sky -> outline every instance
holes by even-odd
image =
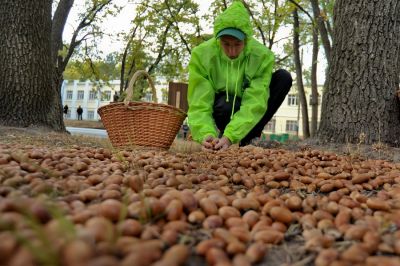
[[[104,55],[117,51],[121,51],[125,44],[117,40],[113,35],[120,32],[128,32],[130,28],[130,22],[134,17],[134,1],[130,0],[114,0],[113,2],[119,6],[123,7],[120,13],[115,17],[110,16],[104,23],[102,27],[106,34],[102,40],[98,40],[98,49],[103,52]],[[72,9],[65,28],[63,37],[65,41],[69,41],[71,39],[74,27],[76,27],[76,23],[72,23],[77,20],[79,9],[83,7],[78,4],[83,5],[82,1],[75,1],[76,5]],[[311,46],[303,48],[303,66],[306,68],[310,68],[311,64]],[[318,84],[323,84],[325,77],[325,71],[326,65],[321,59],[318,65]],[[202,14],[207,12],[211,3],[211,0],[194,0],[199,4],[200,12]],[[277,39],[290,35],[290,28],[278,33],[282,36],[277,36]],[[205,27],[208,25],[203,25],[207,33],[212,33],[212,27]],[[274,49],[273,53],[279,53],[279,50]],[[319,51],[322,52],[322,46]],[[321,53],[319,58],[322,58]],[[279,58],[279,55],[275,56]]]

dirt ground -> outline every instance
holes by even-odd
[[[382,143],[372,144],[373,145],[359,144],[354,144],[348,143],[344,144],[338,143],[324,143],[314,139],[307,139],[307,140],[296,142],[289,142],[284,144],[269,142],[271,141],[261,141],[255,142],[256,146],[268,148],[281,147],[279,148],[287,149],[292,151],[308,149],[312,149],[324,151],[330,151],[341,155],[355,157],[367,160],[370,159],[381,160],[385,160],[393,162],[400,162],[400,148],[395,147],[391,147]]]
[[[72,136],[68,134],[63,134],[51,132],[38,128],[29,128],[25,129],[5,127],[0,127],[0,150],[2,145],[6,145],[7,149],[11,149],[16,152],[19,148],[23,152],[34,148],[45,149],[77,149],[77,147],[89,147],[97,149],[105,148],[112,150],[111,144],[105,139],[78,136]],[[346,156],[357,161],[367,160],[371,159],[376,160],[384,160],[389,162],[400,163],[400,149],[389,147],[385,145],[327,144],[319,143],[314,140],[307,140],[307,141],[282,144],[277,142],[265,141],[254,142],[255,146],[268,149],[274,149],[285,150],[290,153],[318,150],[323,151],[333,152],[340,156]],[[279,245],[270,247],[264,260],[256,265],[290,265],[294,266],[309,265],[313,265],[317,254],[305,249],[305,240],[301,235],[301,231],[297,224],[289,227],[285,235],[283,243]],[[193,152],[199,151],[199,146],[195,144],[181,141],[175,141],[169,153],[177,155],[188,162],[194,158],[205,159],[199,164],[204,165],[216,162],[214,161],[207,161],[207,155],[200,155],[196,157]],[[205,265],[205,261],[204,257],[194,256],[186,262],[186,265]],[[224,163],[224,159],[217,156],[212,158],[212,160],[216,158]],[[76,123],[70,123],[66,126],[80,126]]]
[[[366,159],[382,159],[394,162],[400,162],[400,147],[391,147],[381,143],[377,143],[372,145],[358,144],[353,144],[323,143],[318,140],[312,139],[308,139],[304,141],[291,142],[283,144],[272,141],[256,141],[253,143],[257,146],[267,148],[282,148],[295,151],[305,149],[314,149],[334,152],[341,155],[357,156]],[[65,125],[69,127],[78,127],[89,128],[104,129],[103,124],[99,121],[65,120]],[[26,132],[30,132],[38,134],[33,131],[28,129]],[[22,133],[24,131],[19,129],[17,130]]]

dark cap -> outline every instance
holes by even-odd
[[[228,35],[236,38],[242,41],[245,39],[246,35],[240,30],[236,28],[226,28],[222,30],[216,35],[216,38],[220,38],[221,36]]]

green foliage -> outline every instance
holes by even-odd
[[[116,54],[109,54],[104,61],[100,60],[93,62],[88,58],[82,61],[78,60],[74,60],[69,62],[64,73],[64,79],[69,80],[101,80],[105,81],[114,80],[119,78],[119,74],[120,66],[119,67]]]
[[[320,3],[322,7],[322,12],[323,12],[322,16],[323,16],[325,21],[329,21],[333,26],[333,12],[334,8],[335,0],[320,0]]]
[[[116,16],[121,7],[113,6],[107,1],[86,0],[84,5],[86,8],[81,17],[93,18],[93,22],[87,30],[82,30],[81,34],[87,34],[93,38],[85,40],[85,49],[80,49],[76,59],[69,64],[64,74],[64,79],[79,79],[104,80],[119,79],[122,71],[123,79],[122,91],[126,89],[129,81],[135,71],[142,69],[150,71],[156,82],[158,77],[162,77],[167,81],[172,80],[187,81],[187,67],[191,51],[195,46],[212,37],[212,27],[215,16],[224,10],[232,1],[211,1],[210,12],[200,15],[199,6],[194,0],[170,0],[166,1],[148,0],[140,0],[131,4],[133,17],[131,27],[127,33],[116,33],[115,38],[124,42],[126,46],[117,54],[110,55],[106,58],[96,46],[96,36],[101,36],[100,23],[106,16]],[[292,57],[293,52],[291,35],[292,23],[292,12],[295,6],[291,1],[281,0],[244,0],[253,20],[255,37],[276,53],[277,68],[282,67],[294,72]],[[303,11],[299,11],[300,19],[300,39],[301,45],[309,45],[312,40],[312,23]],[[320,0],[320,6],[327,21],[331,22],[334,0]],[[147,82],[138,82],[135,98],[143,97],[144,91],[148,89]],[[296,0],[295,2],[312,15],[311,2],[304,0]],[[102,10],[100,14],[95,13],[96,8],[105,3],[109,5]],[[211,29],[205,30],[204,26],[211,26]],[[61,51],[60,55],[64,56],[65,51]],[[282,31],[286,33],[282,38]]]
[[[126,89],[129,80],[136,71],[142,69],[146,70],[154,77],[154,81],[157,82],[157,77],[162,76],[164,80],[187,80],[187,71],[186,67],[193,47],[204,41],[200,24],[200,19],[198,15],[198,5],[191,0],[147,1],[139,1],[135,6],[136,17],[132,21],[132,28],[128,34],[120,34],[119,36],[126,44],[125,50],[126,56],[121,56],[121,63],[124,67],[121,70],[124,77],[124,89]],[[142,98],[147,88],[146,83],[138,82],[135,89],[135,98]]]
[[[68,53],[68,49],[67,46],[64,46],[63,49],[58,51],[58,56],[63,57],[61,58],[65,59]]]

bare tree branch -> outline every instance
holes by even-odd
[[[158,54],[156,59],[149,67],[147,71],[149,74],[152,73],[155,68],[155,66],[159,64],[159,63],[165,55],[163,55],[167,39],[167,34],[171,27],[173,26],[174,22],[174,21],[167,18],[164,15],[163,16],[161,11],[157,9],[152,6],[150,6],[147,4],[143,4],[145,7],[150,8],[154,10],[160,14],[168,23],[164,31],[160,46],[158,50]],[[179,13],[182,8],[183,8],[184,4],[183,2],[179,7],[178,5],[177,12]]]
[[[292,56],[293,52],[291,52],[282,58],[275,59],[276,64],[280,64],[281,63],[287,59]]]
[[[98,13],[103,10],[103,8],[113,1],[109,0],[99,5],[93,5],[92,7],[82,19],[78,25],[78,26],[74,32],[69,45],[68,48],[67,56],[64,58],[60,56],[58,57],[59,59],[58,66],[59,64],[58,71],[61,75],[62,74],[67,66],[68,62],[75,50],[75,48],[79,46],[83,40],[82,37],[79,41],[78,36],[82,29],[92,24]]]
[[[223,3],[224,9],[227,9],[227,4],[226,0],[223,0]]]
[[[327,61],[329,67],[330,62],[331,52],[331,46],[328,34],[323,18],[322,18],[318,0],[310,0],[312,5],[313,13],[316,20],[321,38],[325,53]]]
[[[166,43],[167,38],[167,34],[173,23],[169,22],[166,27],[164,31],[163,36],[159,50],[158,55],[156,59],[150,66],[147,71],[149,74],[152,73],[156,65],[160,62],[163,57],[163,54]]]
[[[129,36],[127,45],[125,47],[121,62],[120,82],[120,94],[122,94],[124,86],[124,83],[123,85],[125,70],[126,60],[129,48],[133,40],[136,35],[136,32],[139,26],[137,23],[135,27],[132,31],[131,35]]]
[[[63,44],[62,40],[62,36],[67,19],[74,2],[74,0],[61,0],[58,5],[53,17],[52,22],[51,42],[52,44],[52,60],[56,67],[58,55],[58,51],[62,49]]]
[[[190,48],[188,43],[182,34],[180,30],[174,15],[171,10],[169,5],[169,1],[167,0],[165,0],[165,3],[167,7],[167,9],[170,15],[173,19],[174,25],[175,23],[175,28],[182,42],[185,46],[185,47],[189,54],[191,54],[191,48]]]
[[[266,41],[264,33],[259,22],[255,17],[253,13],[248,4],[244,1],[243,2],[243,3],[248,11],[251,17],[255,23],[256,24],[256,28],[257,28],[260,34],[264,45],[266,45]]]
[[[293,4],[299,9],[303,12],[309,17],[312,22],[314,22],[314,18],[312,17],[308,11],[307,11],[295,1],[293,0],[287,0]]]

